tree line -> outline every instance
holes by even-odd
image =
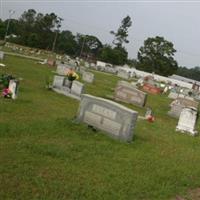
[[[10,24],[7,35],[15,34],[18,37],[10,37],[6,39],[7,41],[22,45],[40,49],[51,50],[57,53],[66,54],[76,58],[78,56],[90,60],[99,60],[116,65],[122,65],[127,64],[138,69],[149,72],[154,72],[161,75],[167,76],[175,73],[186,77],[198,80],[200,79],[200,68],[196,67],[191,69],[184,67],[179,67],[177,62],[174,57],[176,51],[172,42],[168,41],[163,37],[158,36],[151,38],[147,38],[144,42],[143,46],[138,51],[137,59],[128,59],[128,53],[125,47],[125,44],[129,43],[128,36],[128,31],[132,24],[132,19],[128,16],[123,18],[119,27],[116,31],[109,31],[113,36],[113,40],[111,44],[103,44],[100,39],[93,35],[85,35],[80,33],[74,34],[69,30],[61,30],[61,26],[63,19],[58,16],[54,13],[46,14],[38,13],[33,9],[29,9],[22,14],[19,19],[10,19]],[[0,18],[0,39],[4,40],[7,25],[9,19],[3,21]]]

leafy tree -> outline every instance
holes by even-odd
[[[122,21],[120,26],[117,31],[118,32],[110,31],[110,33],[114,35],[115,39],[113,40],[113,44],[117,46],[115,47],[122,47],[122,44],[125,43],[129,43],[128,39],[127,41],[128,33],[128,28],[130,28],[132,24],[131,18],[128,16],[126,16]]]
[[[96,37],[91,35],[87,35],[77,34],[76,37],[76,39],[78,47],[78,52],[79,56],[81,54],[91,55],[91,54],[96,57],[99,51],[103,46],[100,40]]]
[[[98,58],[103,61],[106,62],[116,65],[122,65],[126,63],[128,54],[125,48],[121,47],[117,47],[113,48],[109,45],[105,45],[101,50]]]
[[[196,67],[188,69],[189,68],[183,67],[179,67],[176,73],[178,75],[188,78],[195,80],[200,81],[200,67],[198,66],[196,66]]]
[[[138,56],[138,61],[137,68],[148,72],[154,72],[161,75],[167,76],[172,74],[176,72],[178,68],[178,65],[176,61],[173,56],[176,51],[174,48],[173,43],[170,42],[166,40],[162,37],[157,36],[154,38],[148,38],[148,39],[144,41],[144,46],[143,46],[139,49]]]

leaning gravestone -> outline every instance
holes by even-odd
[[[129,79],[130,77],[130,73],[124,70],[119,70],[117,74],[118,77],[125,79]]]
[[[115,100],[124,102],[133,104],[134,105],[142,106],[142,108],[145,104],[147,99],[147,94],[139,90],[133,86],[129,83],[124,81],[119,81],[115,90]]]
[[[0,60],[3,60],[4,58],[4,52],[2,51],[0,51]]]
[[[94,74],[90,72],[83,72],[82,77],[83,81],[90,83],[93,83],[94,79]]]
[[[118,139],[126,141],[132,141],[133,134],[133,130],[135,126],[137,118],[138,113],[119,104],[109,100],[102,98],[97,97],[90,95],[86,94],[82,95],[81,101],[77,117],[78,121],[87,123],[87,124],[99,129],[100,129],[106,132],[111,136]]]
[[[180,115],[183,108],[188,107],[195,107],[193,108],[198,109],[199,103],[196,101],[191,100],[183,98],[177,98],[177,99],[173,101],[170,105],[171,108],[169,112],[168,111],[168,115],[172,117],[179,118]]]
[[[16,80],[13,79],[9,81],[9,90],[10,90],[12,94],[11,98],[14,99],[18,98],[17,97],[18,89],[19,82]]]
[[[185,107],[187,108],[183,108],[180,115],[177,127],[176,126],[176,131],[185,132],[187,132],[194,136],[195,134],[196,136],[197,132],[195,129],[196,122],[197,116],[197,110],[195,108],[189,107]]]

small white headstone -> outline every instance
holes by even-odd
[[[195,135],[197,134],[197,131],[195,131],[195,127],[197,116],[197,110],[195,108],[189,107],[187,108],[183,108],[180,115],[177,127],[176,128],[177,131],[186,132],[187,132],[194,136]]]
[[[58,75],[54,76],[53,87],[57,88],[61,88],[62,87],[64,83],[64,78],[66,77],[62,76],[56,76]]]
[[[17,98],[18,86],[18,82],[15,80],[10,80],[9,85],[9,90],[10,90],[12,94],[11,98],[12,96],[12,99],[16,99]]]

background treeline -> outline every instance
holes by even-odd
[[[143,46],[139,49],[138,54],[136,59],[128,59],[128,53],[124,45],[128,42],[128,30],[132,25],[132,19],[127,15],[121,22],[119,28],[115,31],[109,31],[113,36],[113,41],[109,44],[103,44],[95,35],[85,35],[80,33],[74,34],[69,30],[65,30],[61,29],[61,26],[63,19],[59,17],[54,13],[46,14],[38,13],[33,9],[29,9],[22,14],[19,19],[10,19],[10,25],[7,34],[8,36],[15,35],[18,37],[11,37],[7,38],[7,41],[22,45],[40,49],[51,50],[57,53],[66,54],[76,58],[78,56],[90,61],[100,60],[106,62],[116,65],[122,65],[127,64],[138,69],[149,72],[154,72],[161,75],[168,76],[172,74],[176,74],[200,81],[200,67],[196,67],[189,69],[185,67],[180,67],[174,57],[176,51],[172,42],[168,41],[164,38],[159,36],[152,38],[147,38],[144,42]],[[8,26],[8,19],[4,21],[0,19],[0,39],[4,40],[7,24]]]

